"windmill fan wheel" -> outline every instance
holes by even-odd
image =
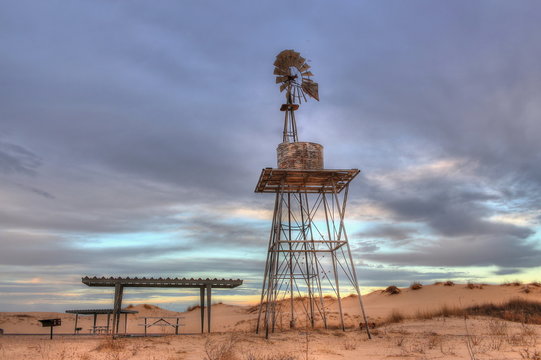
[[[275,83],[280,84],[280,92],[287,90],[287,98],[293,102],[298,99],[299,103],[304,99],[305,103],[307,99],[306,95],[319,101],[318,88],[318,84],[309,78],[314,75],[309,70],[311,66],[306,63],[306,59],[302,57],[299,53],[292,50],[284,50],[278,54],[274,63],[274,74],[277,75]]]

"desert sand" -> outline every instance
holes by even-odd
[[[321,320],[316,321],[316,329],[303,327],[307,319],[298,319],[298,329],[287,329],[288,318],[278,320],[278,331],[268,339],[254,333],[258,307],[214,304],[212,311],[212,334],[200,334],[200,313],[198,308],[182,313],[167,310],[151,305],[137,305],[128,307],[140,313],[128,316],[127,334],[143,335],[143,317],[182,317],[179,337],[175,335],[172,327],[154,327],[148,329],[149,337],[133,336],[112,340],[110,336],[90,334],[93,321],[92,316],[80,316],[78,324],[82,329],[79,335],[73,335],[75,315],[62,313],[0,313],[0,327],[5,332],[0,338],[0,359],[7,359],[190,359],[256,360],[289,359],[541,359],[541,324],[514,322],[486,316],[427,316],[444,308],[455,309],[491,303],[496,304],[519,298],[541,303],[541,286],[520,284],[469,286],[462,284],[451,286],[437,285],[424,286],[417,290],[405,288],[393,295],[381,290],[362,297],[370,322],[377,326],[372,330],[373,338],[369,340],[365,331],[359,331],[360,315],[358,298],[351,295],[343,298],[346,332],[339,330],[337,300],[327,296],[325,303],[329,317],[328,329],[324,329]],[[62,326],[55,328],[55,339],[48,340],[49,329],[41,326],[37,319],[62,318]],[[106,315],[99,315],[97,325],[106,325]],[[303,298],[295,300],[296,308],[302,308]]]

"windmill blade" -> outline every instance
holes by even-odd
[[[288,80],[288,76],[277,76],[276,79],[276,84],[284,82]]]
[[[311,68],[311,66],[305,63],[306,64],[303,64],[299,70],[302,72],[304,72]]]
[[[318,84],[312,81],[308,82],[303,82],[302,87],[305,92],[311,97],[319,101],[318,88]]]
[[[276,75],[285,75],[285,76],[289,75],[289,70],[284,70],[278,67],[275,67],[273,74]]]
[[[314,76],[312,72],[308,71],[304,73],[301,74],[304,76]]]
[[[288,84],[286,83],[285,83],[281,85],[280,88],[280,92],[284,92],[283,91],[287,86],[288,88]]]

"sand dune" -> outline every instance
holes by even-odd
[[[495,285],[469,286],[462,284],[447,286],[441,284],[425,286],[418,290],[401,289],[399,294],[392,295],[380,289],[362,297],[370,321],[378,324],[372,341],[367,341],[365,333],[357,330],[361,320],[358,297],[351,295],[342,299],[343,310],[348,331],[344,333],[335,329],[339,326],[337,299],[325,297],[325,307],[329,320],[330,330],[324,330],[319,316],[315,329],[303,329],[307,318],[299,316],[296,330],[289,330],[289,319],[287,313],[279,318],[277,326],[281,331],[272,335],[270,342],[254,334],[257,306],[238,306],[214,303],[212,310],[212,335],[200,335],[200,312],[198,308],[185,312],[176,312],[149,305],[130,306],[130,310],[140,311],[135,315],[128,315],[127,331],[131,334],[143,334],[143,317],[182,317],[180,333],[198,334],[186,337],[134,338],[120,340],[123,348],[116,358],[137,359],[157,358],[174,359],[202,359],[212,347],[220,348],[230,343],[237,359],[249,359],[245,355],[252,351],[262,354],[289,354],[299,359],[306,358],[306,351],[314,359],[355,359],[362,355],[371,358],[470,358],[467,342],[467,334],[477,336],[480,343],[475,346],[479,358],[490,358],[495,354],[506,354],[501,359],[524,358],[524,351],[541,353],[540,325],[527,325],[477,317],[466,320],[460,318],[434,319],[430,320],[414,319],[416,313],[438,310],[443,306],[464,308],[476,304],[501,303],[517,298],[541,302],[541,287],[534,285]],[[2,312],[0,316],[0,325],[5,335],[0,337],[0,359],[58,358],[64,350],[64,359],[107,359],[114,350],[100,351],[113,345],[107,345],[107,336],[89,335],[93,324],[93,316],[80,316],[78,326],[82,327],[81,336],[60,336],[51,342],[47,340],[48,329],[41,326],[37,319],[60,317],[63,325],[55,329],[56,334],[73,334],[75,316],[70,314],[44,312],[10,313]],[[413,318],[397,324],[386,324],[385,319],[396,311]],[[495,336],[491,325],[495,322],[505,324],[505,339],[499,346],[496,342],[504,335]],[[173,327],[153,327],[148,329],[149,334],[166,335],[175,333]],[[306,299],[297,298],[294,305],[299,312],[306,303]],[[106,315],[99,315],[97,325],[106,325]],[[44,334],[39,336],[9,336],[15,334]],[[280,306],[289,309],[289,301],[285,300]],[[124,332],[122,317],[120,332]],[[174,323],[176,319],[165,319]],[[45,348],[49,354],[44,355]]]

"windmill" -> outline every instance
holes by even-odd
[[[319,101],[318,88],[318,84],[309,78],[314,75],[309,71],[310,67],[299,53],[292,50],[284,50],[278,54],[274,63],[274,75],[277,75],[275,83],[280,84],[280,92],[286,91],[286,104],[283,104],[280,110],[285,112],[285,116],[283,138],[283,142],[298,142],[296,123],[294,113],[298,108],[302,100],[307,101],[306,95]]]
[[[282,92],[286,93],[286,103],[279,109],[285,112],[283,138],[277,149],[278,168],[266,168],[262,170],[255,192],[276,194],[260,302],[256,332],[264,328],[266,337],[284,324],[284,317],[290,328],[294,328],[305,319],[307,326],[314,327],[321,325],[327,329],[330,321],[328,304],[323,300],[327,294],[336,297],[339,316],[338,325],[345,330],[341,293],[345,287],[357,294],[362,321],[369,337],[371,337],[359,287],[353,259],[344,222],[349,185],[360,171],[356,169],[324,169],[323,158],[323,146],[316,143],[298,141],[295,113],[303,101],[313,98],[319,101],[318,84],[313,81],[310,67],[299,53],[292,50],[284,50],[278,54],[274,63],[274,74]]]

